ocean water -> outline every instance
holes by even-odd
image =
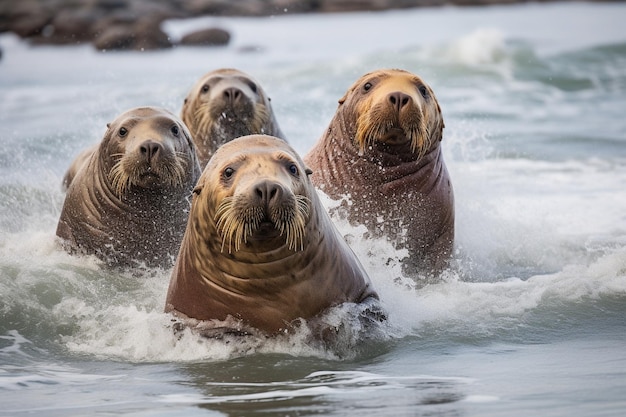
[[[95,51],[89,46],[32,47],[8,34],[0,35],[0,293],[0,415],[82,416],[87,415],[165,416],[622,416],[626,410],[626,41],[626,4],[557,3],[260,18],[205,18],[168,22],[163,26],[174,39],[195,28],[216,24],[233,32],[233,43],[224,49],[180,48],[165,51],[120,53]],[[280,125],[297,151],[304,155],[327,126],[345,89],[360,75],[376,68],[401,67],[421,75],[433,88],[443,110],[446,125],[443,149],[455,189],[457,238],[454,264],[434,283],[402,275],[398,262],[403,256],[383,241],[366,240],[362,229],[334,219],[368,271],[388,313],[388,323],[371,333],[359,327],[349,309],[338,308],[325,319],[344,326],[336,345],[324,346],[309,343],[305,332],[270,340],[247,338],[204,339],[191,333],[173,334],[170,317],[162,312],[169,278],[169,270],[108,271],[93,258],[69,256],[57,247],[54,234],[63,199],[60,180],[75,154],[101,138],[108,121],[133,106],[159,105],[178,113],[188,90],[201,75],[218,67],[236,67],[258,78],[270,96]]]

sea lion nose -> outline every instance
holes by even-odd
[[[235,87],[226,88],[223,92],[224,97],[227,102],[232,104],[238,101],[242,95],[242,91],[239,89]]]
[[[140,151],[141,155],[149,161],[156,157],[162,152],[162,147],[160,143],[149,140],[143,142],[140,146]]]
[[[264,205],[266,207],[270,206],[281,199],[283,194],[283,189],[281,185],[275,182],[267,180],[265,180],[258,183],[254,188],[254,192],[257,198],[259,203]]]
[[[398,112],[407,105],[411,102],[411,97],[405,93],[399,92],[393,92],[388,95],[388,99],[390,103]]]

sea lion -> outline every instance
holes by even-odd
[[[178,117],[163,109],[152,107],[142,107],[129,110],[120,115],[110,124],[100,144],[90,154],[81,156],[77,160],[83,159],[68,187],[56,233],[63,241],[64,247],[69,251],[96,255],[108,265],[126,267],[144,263],[148,266],[171,267],[183,235],[190,205],[189,197],[200,174],[200,169],[192,139],[186,127]]]
[[[365,224],[374,236],[386,236],[393,241],[398,249],[407,248],[409,256],[403,262],[406,272],[425,274],[437,273],[446,267],[452,253],[454,237],[454,205],[453,188],[444,161],[440,144],[442,140],[444,122],[439,104],[432,89],[418,76],[407,71],[394,69],[370,72],[358,79],[339,101],[339,106],[327,130],[305,156],[304,161],[313,171],[312,182],[332,198],[349,197],[350,203],[345,205],[351,223]]]
[[[237,137],[254,134],[266,134],[285,139],[271,107],[270,99],[258,82],[248,75],[236,69],[224,68],[209,72],[199,79],[185,98],[181,114],[182,119],[189,129],[197,147],[201,167],[205,166],[209,159],[219,146]]]
[[[361,264],[332,223],[308,177],[310,172],[295,151],[282,139],[264,135],[253,135],[236,139],[223,145],[216,152],[206,167],[195,189],[188,223],[168,289],[165,311],[186,319],[205,321],[235,319],[242,327],[255,329],[269,335],[288,330],[295,320],[314,318],[328,308],[345,302],[360,303],[379,299]]]

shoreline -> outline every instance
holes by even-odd
[[[463,7],[535,3],[580,2],[576,0],[547,0],[539,1],[511,0],[317,0],[304,1],[300,0],[168,0],[160,3],[148,0],[5,0],[0,6],[0,33],[11,32],[33,45],[63,45],[92,44],[96,50],[151,50],[171,48],[176,45],[190,45],[214,47],[228,45],[232,34],[220,27],[208,27],[188,34],[175,43],[161,28],[161,22],[170,19],[184,19],[202,17],[263,17],[299,14],[330,14],[356,12],[375,12],[379,11],[454,6]],[[609,0],[589,0],[583,2],[616,2]]]

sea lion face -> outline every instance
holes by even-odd
[[[194,139],[210,149],[209,155],[224,143],[241,136],[260,133],[273,133],[265,131],[267,126],[271,123],[271,112],[269,100],[259,83],[243,72],[233,69],[221,69],[207,73],[197,82],[185,99],[182,111],[182,119],[189,128]]]
[[[100,148],[100,154],[112,188],[118,196],[122,196],[132,190],[144,189],[151,190],[183,187],[199,175],[199,171],[194,146],[187,128],[176,116],[162,109],[146,107],[127,111],[110,123]]]
[[[363,76],[353,84],[339,102],[341,111],[347,112],[346,116],[349,121],[354,123],[356,129],[355,144],[363,154],[368,147],[383,143],[385,152],[404,152],[407,148],[420,157],[426,153],[434,143],[441,140],[444,124],[439,104],[431,88],[418,76],[404,70],[379,70]]]
[[[217,151],[207,166],[194,191],[196,195],[193,202],[204,214],[206,221],[213,222],[219,238],[219,251],[232,253],[240,250],[246,245],[254,245],[255,251],[264,250],[272,250],[284,246],[293,251],[302,250],[305,240],[305,234],[311,208],[311,187],[307,176],[310,172],[296,153],[280,139],[257,135],[240,138],[226,144]]]

